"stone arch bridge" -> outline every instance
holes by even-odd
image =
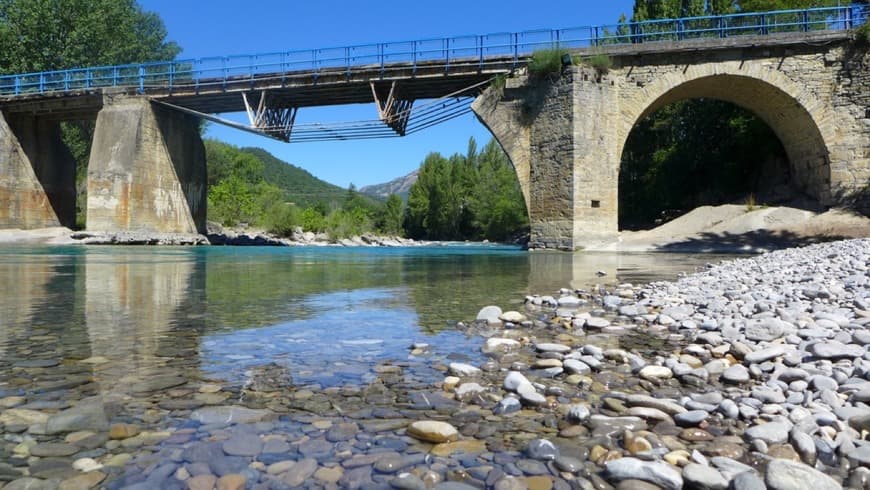
[[[606,51],[615,64],[606,74],[584,66],[566,66],[561,76],[535,82],[524,76],[508,79],[503,90],[490,89],[473,103],[474,111],[500,142],[514,164],[531,215],[531,247],[575,249],[600,240],[612,238],[617,233],[618,175],[623,148],[632,129],[642,118],[675,101],[700,98],[725,100],[749,110],[768,124],[781,141],[789,159],[791,185],[797,190],[831,207],[870,186],[870,55],[844,35],[818,35],[808,39],[748,39],[707,41],[702,45],[643,46],[615,47]]]
[[[499,141],[515,167],[531,220],[531,247],[575,250],[594,242],[615,237],[618,231],[618,174],[623,147],[633,127],[647,115],[672,102],[695,97],[726,100],[754,112],[769,125],[781,141],[789,157],[792,186],[826,205],[835,205],[854,195],[864,196],[864,210],[870,176],[870,55],[867,47],[855,41],[851,21],[832,29],[829,11],[822,12],[823,30],[808,29],[806,10],[802,32],[724,36],[685,40],[684,20],[672,21],[679,40],[638,43],[623,34],[620,44],[607,44],[595,27],[578,55],[607,55],[614,64],[607,72],[573,64],[545,80],[531,80],[524,72],[528,54],[520,56],[517,34],[506,45],[510,52],[490,55],[483,36],[472,40],[473,47],[451,58],[450,47],[439,48],[426,60],[418,59],[425,50],[414,41],[407,50],[414,58],[393,63],[385,45],[376,45],[374,62],[354,65],[352,48],[344,48],[339,63],[293,71],[285,58],[264,72],[233,73],[224,59],[216,77],[208,78],[185,62],[160,63],[160,76],[149,76],[150,65],[99,68],[0,77],[0,228],[34,228],[73,224],[75,217],[75,168],[68,150],[61,144],[59,120],[96,119],[96,127],[88,169],[87,228],[92,231],[205,232],[206,180],[205,157],[195,115],[248,110],[254,131],[263,120],[269,123],[265,134],[289,139],[298,107],[376,101],[381,121],[400,135],[414,126],[409,111],[415,100],[455,96],[462,87],[477,87],[471,108]],[[484,89],[495,75],[508,75],[504,86]],[[703,19],[721,26],[733,18]],[[322,51],[308,53],[316,60]]]

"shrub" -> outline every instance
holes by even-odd
[[[502,74],[496,76],[492,79],[491,86],[494,92],[498,94],[499,98],[503,95],[506,84],[507,76]]]
[[[348,211],[340,209],[336,209],[325,218],[326,232],[331,240],[338,240],[355,236],[359,236],[372,230],[371,222],[363,209],[356,209]]]
[[[300,222],[300,214],[298,208],[294,205],[290,203],[276,202],[266,209],[265,214],[263,219],[265,227],[269,232],[283,237],[287,237],[291,236],[295,228]]]
[[[747,212],[751,212],[755,210],[757,206],[757,202],[754,193],[750,193],[747,198],[746,201],[746,210]]]
[[[326,222],[324,216],[315,208],[310,207],[304,209],[301,213],[299,219],[300,225],[304,230],[316,233],[323,232],[326,227]]]
[[[563,65],[562,60],[563,55],[568,54],[568,50],[558,47],[544,49],[533,52],[528,64],[528,69],[530,76],[537,78],[543,78],[552,75],[557,75],[561,74]]]
[[[855,30],[856,38],[856,42],[862,45],[866,46],[870,45],[870,20]]]
[[[607,74],[613,65],[613,60],[608,56],[604,54],[597,54],[590,57],[586,60],[586,64],[591,67],[595,69],[598,73],[602,75]]]

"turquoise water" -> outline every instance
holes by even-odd
[[[458,245],[420,248],[96,247],[4,247],[0,251],[0,395],[33,394],[43,389],[40,381],[21,376],[21,366],[39,360],[48,367],[45,376],[89,375],[99,392],[125,394],[141,381],[164,375],[239,385],[249,382],[251,370],[269,366],[278,367],[297,385],[317,388],[370,382],[376,365],[392,362],[411,362],[413,376],[435,379],[439,374],[409,354],[412,342],[427,342],[435,353],[454,359],[480,360],[479,340],[454,327],[457,321],[472,321],[480,308],[492,303],[506,309],[520,309],[526,293],[555,294],[560,287],[587,288],[600,284],[670,279],[720,257],[696,255],[528,253],[514,247]]]

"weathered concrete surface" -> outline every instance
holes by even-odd
[[[804,44],[749,46],[699,50],[647,50],[641,55],[617,51],[613,54],[614,68],[604,75],[585,67],[568,67],[561,77],[535,81],[523,75],[509,80],[503,91],[489,89],[472,105],[476,114],[500,142],[516,168],[527,203],[531,222],[531,247],[574,249],[618,233],[618,176],[622,150],[632,129],[642,118],[671,103],[685,99],[708,98],[728,101],[752,111],[768,124],[782,142],[790,160],[789,179],[795,190],[831,207],[866,188],[870,179],[870,62],[870,55],[843,38],[820,45]]]
[[[0,113],[0,228],[34,229],[61,226],[73,226],[75,221],[75,162],[61,141],[59,123],[23,114],[8,116]]]
[[[204,233],[206,222],[206,170],[205,151],[194,119],[184,114],[155,107],[146,98],[105,95],[103,108],[98,114],[88,171],[87,229],[94,231],[132,231],[166,233]]]

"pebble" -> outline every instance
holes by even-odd
[[[701,490],[728,490],[729,482],[723,477],[721,473],[714,468],[704,465],[694,463],[690,463],[683,467],[682,476],[685,483],[691,488],[695,488]]]
[[[501,308],[497,306],[486,306],[479,311],[476,317],[477,320],[481,320],[486,322],[490,324],[496,324],[501,323],[499,318],[503,313]]]
[[[571,351],[571,347],[562,344],[550,343],[535,343],[535,349],[540,352],[544,352],[567,353]]]
[[[484,347],[484,352],[510,352],[518,349],[521,345],[519,341],[513,339],[503,338],[490,338],[486,340]]]
[[[736,475],[732,481],[732,488],[742,490],[768,490],[768,488],[763,480],[755,473],[751,471],[746,471]]]
[[[262,451],[263,443],[258,435],[249,433],[243,433],[235,435],[231,438],[223,443],[222,447],[224,452],[228,455],[235,456],[256,456]]]
[[[454,427],[446,422],[427,420],[415,421],[408,426],[408,434],[413,437],[428,442],[440,443],[453,441],[458,438],[458,430]]]
[[[318,467],[318,463],[317,460],[310,458],[306,458],[299,461],[281,476],[281,481],[291,487],[297,487],[301,485],[309,479],[314,474]]]
[[[544,439],[533,439],[527,446],[525,452],[531,459],[553,461],[560,456],[560,452],[551,441]]]
[[[749,371],[745,366],[738,364],[726,368],[722,373],[721,376],[724,381],[732,383],[743,383],[747,382],[751,379]]]
[[[827,475],[805,464],[781,459],[774,459],[768,464],[765,477],[765,482],[770,490],[838,490],[843,487]]]
[[[710,415],[707,411],[701,410],[693,410],[687,412],[675,414],[674,417],[676,424],[682,427],[692,427],[697,426],[706,420]]]
[[[787,351],[785,347],[781,345],[774,346],[747,353],[744,357],[744,362],[751,364],[759,364],[776,358],[785,355]]]
[[[745,435],[751,440],[761,440],[768,444],[780,444],[787,441],[790,427],[782,422],[769,422],[763,424],[757,425],[746,430]]]
[[[673,377],[673,373],[671,369],[663,366],[651,366],[653,365],[642,368],[638,374],[645,379],[668,379]]]
[[[452,375],[460,377],[471,377],[479,375],[482,371],[480,369],[472,365],[465,363],[461,363],[455,362],[449,364],[449,370]]]
[[[212,407],[205,407],[195,410],[191,415],[191,419],[196,421],[204,425],[219,424],[246,424],[259,422],[273,414],[270,410],[254,409],[238,406],[214,406]]]
[[[218,478],[216,486],[217,490],[241,490],[245,489],[246,479],[242,474],[229,474]]]
[[[635,458],[627,457],[609,461],[605,465],[606,470],[609,478],[617,481],[633,479],[643,481],[657,485],[666,490],[680,490],[683,486],[683,481],[681,473],[666,463],[645,461]]]

